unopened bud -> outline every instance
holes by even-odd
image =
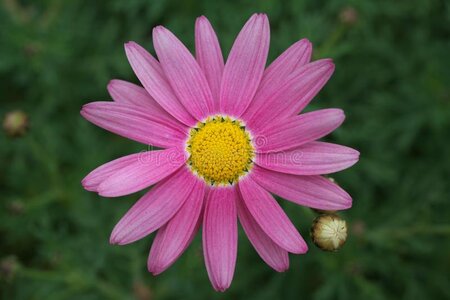
[[[7,256],[9,257],[2,258],[0,261],[0,279],[3,279],[7,281],[11,281],[14,277],[16,273],[18,268],[18,264],[17,259],[15,256]]]
[[[364,222],[362,220],[358,220],[354,222],[352,222],[351,230],[350,230],[352,234],[353,235],[357,237],[363,237],[366,230],[366,226]]]
[[[346,8],[342,9],[339,15],[339,18],[342,23],[348,25],[354,25],[358,20],[358,13],[355,8],[351,7],[344,7]]]
[[[133,291],[134,295],[137,300],[150,300],[153,298],[152,295],[151,289],[144,283],[140,281],[136,281],[133,285]]]
[[[28,117],[24,112],[19,110],[15,110],[7,113],[3,121],[3,127],[7,135],[13,137],[17,137],[21,136],[25,134],[28,128]]]
[[[24,206],[23,202],[19,201],[20,200],[17,200],[10,202],[8,206],[7,206],[9,211],[13,214],[15,215],[19,215],[23,213],[24,211]]]
[[[347,235],[347,228],[346,221],[342,219],[338,216],[334,214],[319,215],[313,222],[311,229],[311,237],[315,245],[321,249],[327,251],[336,251],[340,249],[346,241]]]

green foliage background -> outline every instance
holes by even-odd
[[[449,219],[450,183],[450,2],[434,0],[387,1],[332,1],[293,0],[283,1],[137,0],[85,1],[3,0],[0,5],[0,116],[14,109],[23,109],[30,117],[30,130],[26,136],[14,140],[0,133],[0,298],[6,299],[360,299],[450,299],[450,226]],[[308,237],[309,227],[315,215],[308,209],[282,202],[298,229],[309,240],[310,250],[306,256],[291,256],[291,270],[281,274],[274,272],[262,262],[241,231],[237,267],[232,287],[224,294],[214,292],[207,278],[198,237],[176,264],[157,278],[146,272],[146,260],[152,236],[128,246],[109,246],[108,240],[111,229],[131,204],[139,198],[138,194],[116,199],[106,199],[83,190],[79,182],[88,171],[103,163],[123,155],[141,150],[145,147],[116,136],[93,126],[79,116],[82,104],[95,100],[108,100],[106,85],[113,77],[137,82],[128,64],[122,46],[127,40],[134,40],[151,50],[151,28],[161,23],[174,32],[193,50],[193,33],[195,17],[205,14],[213,24],[226,54],[244,22],[254,12],[267,12],[271,23],[271,61],[297,39],[307,37],[314,43],[314,58],[332,57],[336,64],[336,73],[309,109],[340,107],[347,113],[346,123],[327,139],[361,150],[361,160],[356,166],[333,177],[354,197],[354,208],[341,214],[349,223],[349,239],[339,253],[325,253],[314,247]],[[349,5],[359,13],[355,24],[344,24],[338,14]]]

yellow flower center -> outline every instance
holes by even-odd
[[[241,121],[218,115],[219,116],[210,117],[204,122],[199,122],[195,127],[191,128],[186,146],[190,156],[187,163],[192,171],[211,185],[231,185],[235,183],[252,168],[254,155],[254,148],[251,142],[250,134],[246,130]]]

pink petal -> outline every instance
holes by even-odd
[[[235,188],[221,188],[211,189],[207,198],[203,224],[203,247],[206,266],[209,278],[214,288],[218,291],[225,291],[230,285],[234,274],[237,252],[237,223],[236,200],[236,193]]]
[[[278,272],[285,272],[289,267],[289,259],[288,252],[273,242],[265,232],[261,228],[249,212],[242,199],[238,199],[237,204],[238,214],[240,222],[245,232],[255,249],[263,260],[270,266]]]
[[[274,172],[254,165],[250,177],[268,191],[288,200],[300,205],[325,210],[341,210],[350,208],[352,205],[352,197],[336,184],[332,182],[328,179],[320,176],[299,176]]]
[[[189,126],[196,124],[196,120],[191,116],[177,98],[166,78],[161,66],[155,58],[143,48],[134,42],[128,42],[125,46],[126,55],[136,75],[149,94],[171,115],[183,123]]]
[[[142,155],[142,153],[133,154],[119,158],[104,164],[90,172],[82,181],[82,184],[85,189],[89,191],[93,191],[97,192],[97,189],[100,184],[109,177],[118,171],[137,161]]]
[[[184,164],[187,158],[183,149],[171,148],[172,149],[143,152],[136,156],[134,160],[129,162],[129,164],[111,175],[100,184],[97,189],[99,195],[107,197],[116,197],[134,193],[158,182],[169,175],[175,172],[180,166]]]
[[[320,142],[310,142],[299,147],[287,151],[259,154],[256,157],[256,163],[264,168],[280,172],[298,175],[317,175],[333,173],[347,168],[355,164],[359,158],[359,152],[351,148],[335,144]]]
[[[305,242],[287,216],[273,197],[263,188],[253,181],[249,176],[239,182],[239,189],[245,204],[249,211],[261,228],[274,242],[287,251],[294,253],[306,253],[308,248]]]
[[[174,175],[159,183],[134,204],[131,208],[122,218],[114,228],[110,238],[110,243],[122,245],[131,243],[144,237],[155,231],[169,221],[177,212],[192,193],[194,188],[198,187],[199,181],[184,167],[179,169]]]
[[[197,18],[195,26],[195,36],[196,58],[199,65],[203,71],[209,84],[213,98],[214,105],[213,109],[213,113],[217,113],[219,106],[219,98],[220,88],[224,66],[224,62],[222,53],[218,39],[210,23],[206,17],[202,16]]]
[[[260,105],[258,105],[254,114],[248,117],[247,125],[257,132],[261,131],[265,127],[271,127],[274,120],[286,118],[297,114],[309,103],[325,84],[331,76],[334,70],[334,65],[330,59],[324,59],[305,65],[301,67],[284,79],[283,84],[279,86],[275,85],[273,88],[263,90],[257,95],[264,100],[259,100]]]
[[[244,26],[235,41],[224,68],[220,96],[220,106],[221,112],[237,117],[241,116],[243,112],[247,109],[254,96],[262,78],[269,48],[270,32],[268,19],[265,14],[254,14]]]
[[[162,67],[173,89],[181,102],[189,113],[200,121],[206,118],[213,109],[214,104],[208,82],[203,72],[194,58],[187,48],[168,30],[161,25],[153,29],[153,40],[154,46]]]
[[[205,186],[202,182],[198,181],[188,198],[180,209],[172,219],[165,225],[159,229],[151,247],[147,265],[149,271],[155,275],[160,274],[173,264],[176,260],[181,255],[191,242],[200,225],[200,214],[202,210],[203,203],[205,192]]]
[[[145,89],[139,86],[129,82],[115,79],[110,81],[107,88],[113,100],[119,103],[133,105],[140,107],[147,107],[156,114],[170,116],[148,93]]]
[[[275,152],[291,149],[323,137],[333,131],[342,124],[345,118],[344,112],[339,109],[325,109],[307,113],[281,120],[254,137],[254,143],[256,147],[256,152],[262,153]]]
[[[159,115],[145,107],[137,107],[133,105],[129,105],[113,102],[93,102],[82,106],[81,114],[84,118],[96,125],[107,130],[122,136],[139,142],[144,144],[148,144],[159,147],[166,148],[180,145],[187,135],[187,129],[183,125],[172,118]]]
[[[267,96],[275,93],[283,87],[290,74],[310,61],[312,50],[312,44],[306,39],[302,39],[294,44],[281,54],[264,72],[264,74],[257,92],[254,98],[245,112],[242,116],[242,119],[248,120],[264,105]]]

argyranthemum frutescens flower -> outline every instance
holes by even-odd
[[[126,214],[115,227],[110,238],[111,243],[123,245],[136,241],[158,230],[150,251],[147,268],[154,274],[159,274],[169,267],[185,250],[201,226],[204,257],[209,277],[215,289],[221,291],[229,287],[234,273],[237,249],[237,224],[238,218],[249,239],[263,260],[277,271],[285,271],[289,267],[288,253],[301,254],[307,252],[307,245],[271,194],[275,194],[301,205],[324,210],[338,210],[350,208],[352,202],[351,197],[336,184],[321,176],[347,168],[357,162],[359,153],[350,148],[334,144],[316,141],[336,129],[345,119],[341,109],[326,109],[299,114],[325,84],[335,69],[332,60],[326,59],[310,62],[312,49],[310,41],[303,39],[291,46],[267,68],[265,68],[269,45],[269,24],[266,14],[254,14],[238,35],[225,64],[218,40],[206,17],[197,18],[195,33],[196,59],[168,29],[158,26],[153,31],[153,42],[159,61],[135,42],[125,44],[126,56],[144,88],[119,80],[112,80],[107,88],[115,102],[94,102],[83,106],[81,113],[86,119],[107,130],[142,143],[166,149],[134,154],[114,160],[92,171],[81,183],[86,189],[107,197],[115,197],[130,194],[154,185]]]

